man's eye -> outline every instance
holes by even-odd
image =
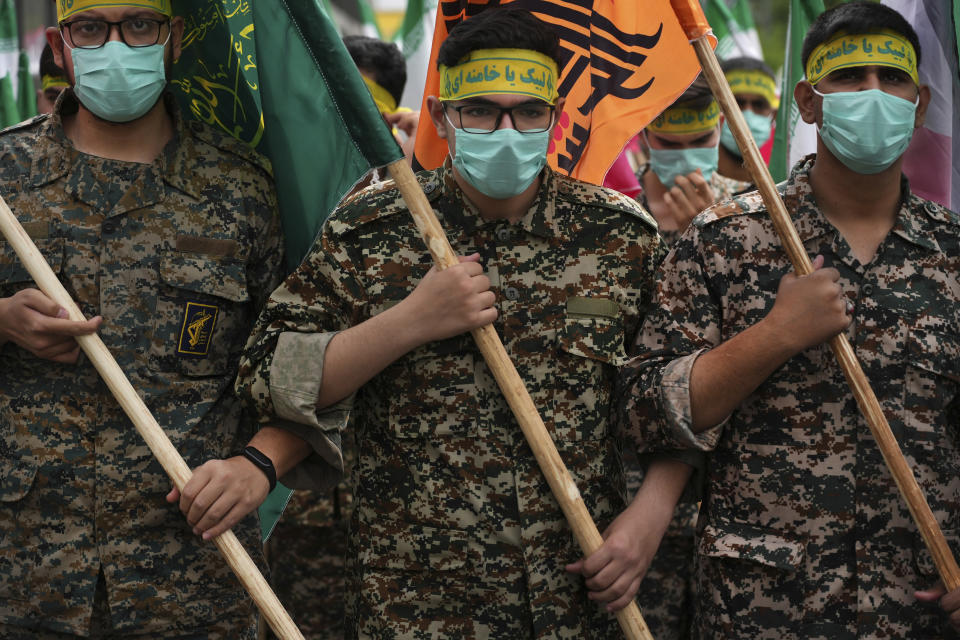
[[[476,118],[485,117],[492,115],[493,111],[489,108],[481,106],[471,106],[463,109],[462,110],[463,115]]]
[[[134,32],[144,32],[149,30],[151,26],[150,22],[146,21],[146,20],[134,18],[126,21],[126,26],[129,31]]]
[[[518,110],[518,115],[525,118],[534,119],[542,118],[546,114],[547,110],[537,107],[527,107]]]
[[[902,83],[911,80],[906,73],[895,69],[886,69],[880,72],[880,79],[885,82],[892,83]]]
[[[75,23],[73,28],[84,35],[90,35],[102,32],[105,28],[105,24],[95,21],[84,21]]]

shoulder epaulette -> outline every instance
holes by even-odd
[[[640,220],[657,230],[657,224],[651,215],[635,200],[613,189],[578,180],[555,172],[554,177],[557,181],[557,191],[558,197],[580,203],[585,203],[617,212]]]
[[[371,185],[345,198],[330,217],[329,223],[331,232],[339,235],[374,221],[399,213],[409,215],[406,204],[393,179]],[[417,179],[429,202],[440,195],[440,171],[423,171],[416,174]]]
[[[734,216],[766,213],[766,208],[759,191],[750,191],[724,200],[706,209],[694,219],[695,224],[702,227]]]
[[[930,218],[940,223],[950,224],[956,226],[960,226],[960,215],[937,203],[912,195],[912,198],[916,200],[926,215]]]
[[[220,150],[234,155],[259,168],[272,178],[273,174],[272,164],[269,159],[246,144],[201,122],[192,121],[186,126],[195,138]]]
[[[50,117],[50,114],[40,114],[24,121],[7,127],[0,130],[0,135],[17,132],[35,127]]]

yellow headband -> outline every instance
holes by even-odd
[[[108,7],[115,7],[119,6],[149,9],[168,16],[173,16],[171,0],[57,0],[57,19],[59,23],[80,12]]]
[[[397,111],[397,104],[390,92],[373,80],[363,75],[363,79],[367,86],[373,98],[380,113],[393,113]]]
[[[62,76],[43,75],[41,78],[41,91],[45,91],[52,88],[66,88],[70,86],[66,78]]]
[[[440,100],[458,100],[479,95],[502,94],[524,95],[540,99],[552,105],[556,103],[558,96],[558,70],[555,61],[541,53],[525,49],[489,49],[473,51],[454,67],[440,66]]]
[[[773,109],[778,109],[780,102],[776,92],[776,86],[774,80],[765,73],[758,70],[744,70],[738,69],[728,72],[725,76],[734,94],[752,93],[763,96],[770,104]]]
[[[917,69],[916,54],[913,46],[904,36],[889,30],[884,30],[879,33],[850,35],[842,34],[814,49],[808,60],[806,68],[806,80],[814,85],[831,72],[841,68],[871,65],[885,66],[903,70],[919,85],[919,79]]]
[[[649,124],[647,128],[656,133],[683,135],[708,132],[718,126],[720,111],[717,102],[713,100],[708,107],[702,110],[697,110],[681,106],[668,108]]]

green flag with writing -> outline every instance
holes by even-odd
[[[30,62],[28,54],[25,50],[21,50],[19,55],[18,74],[17,100],[19,116],[22,121],[37,115],[36,92],[30,68]]]
[[[206,122],[253,146],[271,160],[284,229],[288,264],[292,270],[308,252],[323,221],[347,192],[369,171],[404,157],[381,117],[361,77],[319,0],[175,0],[174,11],[185,18],[184,51],[174,69],[173,90],[188,117]],[[260,515],[265,539],[290,494],[279,486]]]

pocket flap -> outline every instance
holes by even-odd
[[[365,566],[397,570],[426,571],[448,571],[461,569],[467,566],[471,551],[470,537],[463,531],[403,523],[397,529],[388,534],[369,532],[363,536],[366,540],[359,553],[360,563]]]
[[[944,332],[912,328],[909,335],[908,344],[909,363],[920,368],[948,378],[956,382],[960,382],[960,340],[954,335]]]
[[[12,284],[33,282],[33,279],[19,258],[11,244],[0,240],[0,284]],[[63,258],[63,239],[58,237],[53,239],[35,239],[34,242],[43,257],[54,273],[60,274]]]
[[[802,543],[786,537],[779,532],[742,523],[724,523],[720,525],[707,525],[702,534],[700,542],[700,553],[709,557],[741,559],[785,570],[793,570],[799,568],[803,560],[804,550]]]
[[[620,367],[626,364],[627,360],[625,345],[625,331],[620,317],[607,317],[599,315],[587,316],[568,312],[558,335],[560,349],[568,353]]]
[[[245,302],[250,299],[246,283],[245,266],[243,262],[226,257],[213,258],[205,255],[176,252],[164,254],[160,268],[160,280],[173,287],[216,296],[235,302]]]
[[[19,501],[27,494],[32,486],[37,470],[37,466],[33,460],[21,459],[17,461],[10,461],[4,460],[1,468],[3,473],[0,477],[0,502],[6,503]]]

